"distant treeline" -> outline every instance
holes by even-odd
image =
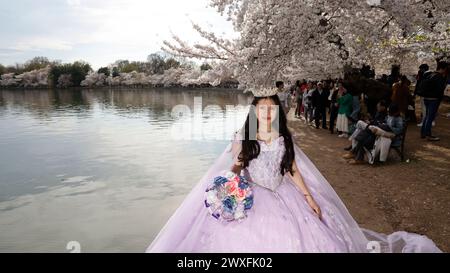
[[[90,87],[99,86],[145,86],[149,85],[156,86],[187,86],[191,87],[195,86],[202,87],[214,86],[229,87],[237,87],[237,83],[232,76],[228,75],[229,79],[222,77],[225,73],[223,68],[219,66],[219,69],[214,69],[212,65],[208,63],[204,63],[200,66],[195,63],[170,57],[166,57],[158,53],[153,53],[148,56],[147,61],[139,61],[119,60],[107,67],[101,67],[95,72],[89,63],[82,61],[76,61],[72,63],[63,63],[60,61],[51,61],[45,57],[36,57],[22,64],[17,64],[13,66],[5,66],[0,64],[0,86],[5,87],[23,87],[27,88],[52,87],[56,87],[60,88],[86,86]]]

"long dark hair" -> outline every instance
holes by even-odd
[[[250,110],[243,128],[242,143],[242,149],[238,158],[243,164],[244,168],[249,166],[249,162],[257,157],[260,152],[260,146],[257,140],[256,136],[259,126],[259,122],[256,115],[256,106],[261,99],[271,99],[278,107],[277,116],[272,124],[272,128],[278,131],[280,135],[284,137],[285,153],[282,159],[280,168],[282,176],[289,171],[293,176],[293,171],[292,166],[295,156],[292,136],[287,126],[287,119],[280,101],[278,95],[274,95],[269,97],[255,97],[252,102]],[[256,128],[251,123],[256,121]],[[274,122],[278,120],[280,122]]]

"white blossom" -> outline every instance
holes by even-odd
[[[86,76],[86,78],[79,84],[82,86],[92,87],[95,86],[104,86],[106,83],[106,76],[104,73],[92,72]]]
[[[14,73],[9,73],[1,75],[1,79],[0,82],[1,86],[18,86],[21,81],[21,79],[19,79],[15,78]]]
[[[380,71],[386,71],[393,62],[400,64],[408,71],[415,71],[420,62],[433,60],[438,54],[447,51],[450,46],[449,34],[450,30],[450,1],[444,0],[422,1],[412,0],[295,0],[210,0],[211,5],[231,20],[235,29],[239,34],[239,39],[232,41],[222,39],[194,24],[195,28],[206,42],[189,45],[176,35],[173,42],[165,41],[163,49],[171,54],[193,58],[216,59],[226,64],[240,83],[248,86],[255,85],[272,85],[274,80],[300,78],[318,79],[341,76],[345,65],[358,66],[362,64],[368,64]]]
[[[34,70],[17,75],[16,78],[17,79],[21,81],[21,86],[26,87],[44,87],[48,86],[48,79],[50,68],[51,67],[47,67],[42,69]]]
[[[10,73],[1,75],[0,86],[7,86],[12,87],[10,86],[27,87],[48,87],[48,79],[50,67],[46,67],[46,68],[34,70],[22,73],[23,74],[15,75],[14,73]]]

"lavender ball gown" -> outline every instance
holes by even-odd
[[[257,253],[266,252],[405,252],[441,252],[431,240],[424,236],[405,232],[398,232],[388,235],[381,234],[360,228],[330,185],[299,147],[294,144],[296,163],[307,186],[322,211],[322,221],[315,215],[298,188],[288,176],[281,176],[280,165],[285,149],[282,135],[270,144],[260,141],[261,151],[259,156],[250,163],[243,173],[253,183],[254,205],[248,212],[247,218],[240,222],[221,222],[210,215],[204,204],[204,196],[206,187],[221,171],[230,169],[240,150],[240,141],[233,140],[181,204],[145,252],[253,252]]]

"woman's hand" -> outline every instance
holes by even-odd
[[[311,195],[305,195],[306,199],[307,202],[314,212],[319,218],[320,219],[322,219],[321,209],[312,197]]]
[[[242,169],[242,165],[239,161],[238,163],[236,163],[232,166],[231,171],[237,175],[240,175],[243,168]]]

